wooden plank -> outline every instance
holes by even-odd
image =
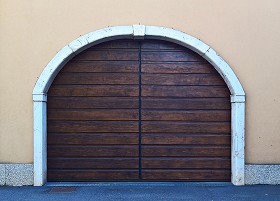
[[[124,97],[132,96],[137,97],[139,93],[139,91],[138,86],[133,86],[129,85],[125,86],[121,85],[98,85],[100,86],[92,85],[85,85],[87,86],[79,85],[53,85],[49,90],[48,96],[53,96],[96,96],[115,97],[113,96],[119,97],[117,96]]]
[[[50,120],[91,120],[95,121],[108,120],[119,120],[117,121],[126,120],[139,120],[139,116],[137,108],[133,110],[129,109],[93,109],[95,110],[89,109],[49,109],[47,114],[47,118]]]
[[[231,172],[227,170],[143,170],[142,173],[142,178],[145,180],[186,180],[193,181],[199,180],[208,181],[230,181]]]
[[[230,155],[230,147],[225,147],[219,146],[221,147],[213,146],[199,146],[195,147],[191,146],[178,146],[158,145],[154,146],[150,145],[143,145],[142,148],[142,156],[145,157],[229,157]]]
[[[230,93],[228,88],[223,86],[171,86],[148,86],[144,85],[143,87],[142,85],[142,96],[145,97],[197,97],[229,97]]]
[[[139,42],[134,40],[129,40],[122,39],[118,40],[114,40],[106,42],[101,43],[93,46],[88,49],[138,49],[139,47]]]
[[[83,109],[87,108],[92,109],[96,109],[100,108],[104,109],[108,108],[113,109],[119,108],[128,109],[134,109],[138,108],[139,104],[139,102],[138,97],[85,97],[54,97],[48,96],[48,100],[47,105],[48,109],[57,108],[72,108]]]
[[[230,147],[231,141],[231,136],[229,135],[216,135],[212,134],[206,135],[197,134],[199,135],[189,134],[190,135],[184,134],[147,134],[143,133],[142,136],[142,144],[145,145],[174,145],[225,145],[229,145]]]
[[[136,121],[107,121],[50,121],[49,119],[48,124],[48,132],[62,132],[66,133],[71,132],[71,133],[84,132],[91,132],[89,133],[96,132],[106,132],[113,133],[126,132],[124,133],[138,132],[138,122]]]
[[[144,121],[142,123],[142,132],[153,133],[207,133],[205,134],[210,133],[216,134],[220,133],[225,134],[230,134],[231,130],[231,126],[230,122],[195,122],[191,123],[187,122],[158,122],[150,121],[152,122]]]
[[[135,73],[60,73],[55,79],[53,83],[53,85],[61,84],[65,85],[72,84],[86,85],[90,84],[97,85],[105,85],[109,84],[114,85],[114,84],[119,85],[138,85],[139,81],[139,75]]]
[[[114,61],[123,61],[121,60],[130,61],[138,61],[139,58],[138,51],[137,49],[133,50],[102,50],[87,50],[76,56],[71,60],[74,61],[85,61],[83,60],[90,61],[109,61],[107,60]]]
[[[139,63],[134,61],[81,61],[77,62],[71,61],[65,65],[60,72],[66,72],[79,73],[77,72],[84,73],[106,73],[104,72],[111,73],[137,73],[139,70]]]
[[[218,109],[230,109],[231,107],[229,97],[227,98],[179,98],[181,99],[173,98],[165,98],[167,97],[161,98],[149,98],[143,97],[142,100],[141,104],[143,109],[158,109],[189,110],[200,110],[207,109],[205,110]]]
[[[138,169],[139,159],[138,157],[136,158],[48,158],[48,169],[89,169],[93,170],[94,169]]]
[[[165,62],[183,62],[200,61],[204,61],[202,58],[202,57],[195,53],[192,53],[184,51],[177,52],[167,51],[159,52],[161,51],[142,51],[141,54],[141,61],[143,61],[143,63],[148,62],[155,61],[160,62],[158,61]]]
[[[51,145],[105,145],[112,144],[120,145],[124,144],[129,145],[137,144],[139,143],[139,139],[138,133],[131,133],[127,134],[121,133],[108,134],[102,133],[76,133],[72,134],[62,133],[48,133],[48,144]]]
[[[89,170],[78,170],[74,169],[76,170],[48,170],[47,175],[48,182],[49,181],[83,181],[110,180],[136,180],[139,178],[138,174],[138,170],[98,170],[100,171],[94,170],[95,171]]]
[[[162,74],[167,73],[167,74],[172,73],[176,74],[183,73],[191,74],[194,73],[205,73],[203,74],[209,73],[213,73],[218,74],[211,64],[203,62],[174,62],[154,63],[156,62],[151,63],[143,62],[145,63],[141,63],[141,72],[144,73],[151,73],[158,74],[158,73]]]
[[[141,49],[142,51],[155,50],[161,51],[162,50],[170,50],[185,51],[189,51],[190,53],[190,50],[180,45],[166,41],[158,40],[145,40],[141,42]]]
[[[177,157],[169,158],[165,158],[167,157],[161,158],[156,157],[154,158],[146,158],[144,157],[141,159],[142,163],[142,168],[145,169],[197,169],[230,169],[231,167],[231,162],[230,158],[209,158],[211,157],[205,158],[175,158]]]
[[[231,114],[230,110],[189,110],[191,111],[183,110],[149,110],[143,109],[141,113],[142,116],[142,120],[155,121],[153,120],[164,121],[200,121],[198,122],[207,121],[230,121],[231,119]]]
[[[76,146],[64,145],[65,146],[59,145],[49,145],[48,148],[48,157],[52,158],[53,157],[84,157],[120,157],[118,158],[127,157],[137,157],[139,153],[138,152],[138,145],[128,145],[114,146],[110,145],[106,146],[84,146],[80,146],[74,145]]]
[[[181,85],[185,86],[190,85],[202,85],[219,86],[223,86],[225,85],[224,81],[220,76],[213,74],[143,74],[142,76],[142,80],[141,80],[143,85],[174,85],[176,86]]]

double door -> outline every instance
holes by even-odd
[[[224,81],[211,65],[200,56],[188,49],[173,43],[155,40],[115,40],[91,47],[76,56],[64,66],[55,79],[48,93],[47,112],[47,162],[48,170],[47,175],[48,181],[121,181],[156,180],[160,181],[177,180],[200,181],[230,181],[230,147],[230,93]]]

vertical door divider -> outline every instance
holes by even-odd
[[[138,94],[139,108],[138,112],[139,114],[139,179],[142,179],[142,152],[141,148],[142,144],[142,122],[141,105],[141,89],[142,85],[141,80],[141,41],[139,41],[138,55],[139,61],[139,70],[138,74],[139,84],[139,96]]]

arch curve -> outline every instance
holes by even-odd
[[[240,82],[231,68],[212,48],[198,39],[183,32],[168,28],[155,26],[134,25],[130,26],[121,26],[109,27],[92,32],[79,37],[60,50],[44,69],[36,83],[33,91],[34,111],[34,186],[42,186],[46,181],[46,172],[47,168],[46,159],[46,137],[47,133],[46,116],[46,110],[47,92],[57,74],[66,63],[77,54],[91,46],[107,41],[118,39],[158,39],[176,43],[192,50],[200,55],[210,63],[219,73],[226,83],[231,93],[232,116],[231,121],[231,127],[232,141],[231,145],[232,149],[232,155],[231,159],[232,167],[232,183],[235,185],[244,185],[244,143],[245,113],[245,93]]]

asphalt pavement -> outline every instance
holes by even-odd
[[[111,201],[158,201],[162,200],[173,201],[181,200],[202,201],[218,201],[222,200],[229,201],[280,201],[280,185],[263,185],[241,186],[234,186],[229,183],[194,183],[178,182],[140,183],[123,183],[90,183],[86,184],[82,183],[69,184],[61,183],[49,183],[42,187],[25,186],[19,187],[12,187],[4,186],[0,187],[0,200],[31,201],[42,201],[46,200],[59,201]]]

